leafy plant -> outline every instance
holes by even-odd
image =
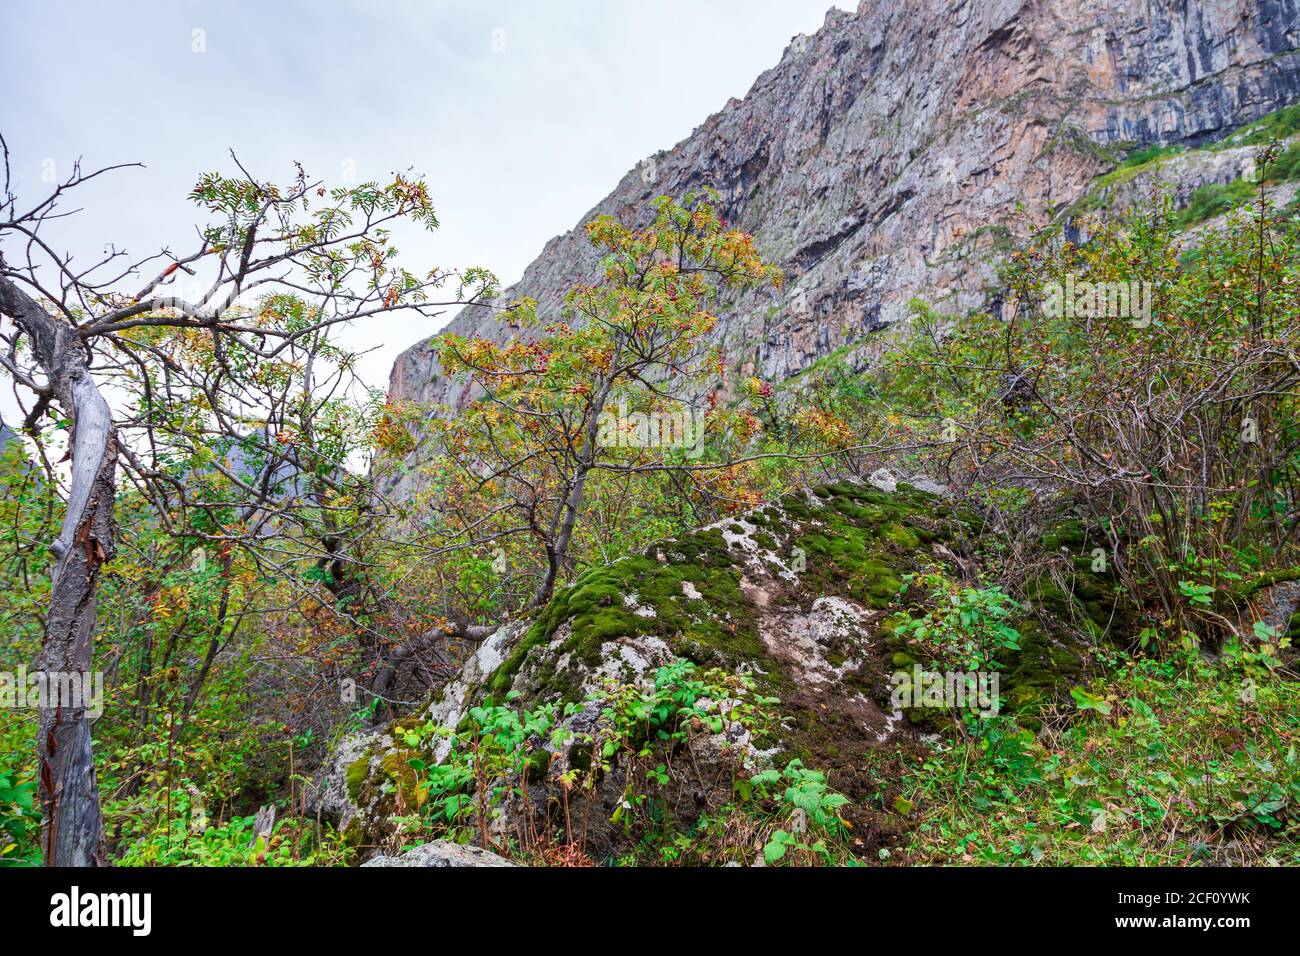
[[[588,238],[603,257],[601,281],[574,286],[566,296],[564,315],[538,317],[534,301],[515,302],[502,319],[530,333],[500,341],[443,334],[436,345],[443,371],[473,383],[481,397],[440,430],[441,472],[452,490],[437,516],[436,528],[456,547],[480,547],[527,536],[533,553],[523,555],[539,581],[531,604],[545,604],[566,569],[591,485],[602,475],[627,481],[681,468],[679,478],[690,479],[692,470],[682,467],[703,451],[709,409],[672,400],[657,383],[672,379],[678,392],[722,368],[722,357],[708,336],[718,321],[712,310],[720,287],[745,288],[782,282],[781,271],[761,260],[749,235],[723,224],[710,192],[690,192],[678,202],[667,196],[654,200],[652,225],[638,231],[606,215],[587,223]],[[710,430],[719,432],[719,415]]]
[[[40,828],[40,812],[34,805],[35,785],[34,780],[21,780],[11,771],[0,771],[0,866],[19,866],[38,865],[41,860],[36,836]]]
[[[792,853],[795,859],[815,856],[829,863],[833,858],[827,841],[837,839],[845,833],[846,824],[837,811],[848,802],[848,797],[828,789],[824,773],[806,768],[800,759],[793,759],[782,770],[768,769],[752,776],[750,782],[762,796],[775,796],[781,807],[780,815],[785,821],[784,827],[773,832],[762,850],[767,864],[779,863]],[[784,783],[784,789],[777,790]]]
[[[1019,632],[1008,622],[1019,605],[999,587],[975,588],[954,583],[940,575],[926,575],[919,582],[928,587],[928,596],[932,609],[919,616],[906,612],[895,628],[897,633],[910,638],[932,655],[941,665],[955,669],[986,670],[1000,667],[996,657],[1000,652],[1019,650]]]
[[[551,703],[528,709],[518,706],[519,694],[511,691],[501,705],[489,700],[470,708],[462,725],[454,731],[428,722],[400,730],[402,742],[420,753],[405,762],[415,772],[414,801],[423,835],[477,840],[480,845],[527,858],[545,857],[558,845],[570,846],[580,856],[584,854],[596,788],[613,773],[621,775],[622,791],[611,821],[626,830],[656,828],[664,814],[649,814],[650,807],[679,774],[692,772],[690,762],[681,767],[675,757],[679,746],[689,750],[699,734],[719,734],[730,727],[750,735],[766,720],[765,711],[776,699],[755,694],[752,677],[715,670],[702,671],[692,662],[680,658],[656,670],[650,682],[612,680],[581,702]],[[591,732],[572,731],[570,720],[584,710],[598,715]],[[430,752],[440,740],[451,742],[444,759],[435,759]],[[571,754],[566,767],[552,769],[557,756]],[[558,820],[538,808],[559,804]]]
[[[1172,865],[1221,860],[1237,863],[1300,863],[1300,762],[1295,741],[1300,702],[1295,680],[1268,669],[1245,671],[1238,650],[1215,663],[1194,652],[1161,661],[1118,655],[1105,676],[1073,693],[1080,712],[1047,721],[1037,737],[1003,716],[987,722],[981,736],[939,743],[901,789],[918,809],[901,861],[1003,864]]]
[[[129,845],[118,861],[123,866],[225,867],[230,866],[264,866],[279,867],[345,865],[350,859],[352,853],[331,830],[319,832],[294,820],[278,820],[268,841],[254,834],[255,817],[233,817],[223,824],[197,827],[193,818],[178,815],[165,829],[154,831],[148,836]]]

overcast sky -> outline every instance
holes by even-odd
[[[194,212],[184,197],[202,170],[231,171],[229,148],[257,177],[288,181],[298,160],[312,176],[340,184],[349,173],[363,181],[410,168],[427,176],[442,227],[434,237],[402,241],[403,263],[419,274],[431,267],[485,266],[512,283],[551,237],[570,228],[641,159],[678,142],[775,63],[794,34],[815,32],[832,5],[853,9],[857,4],[827,0],[373,0],[300,2],[172,0],[124,4],[91,0],[0,0],[0,127],[13,152],[13,174],[20,200],[44,194],[43,172],[65,177],[78,156],[86,166],[139,161],[148,168],[122,171],[81,191],[82,213],[52,235],[86,260],[110,241],[140,257],[167,245],[180,252],[193,245]],[[384,387],[394,355],[447,322],[449,314],[430,324],[410,317],[373,321],[348,333],[348,345],[375,347],[362,368],[366,381]]]

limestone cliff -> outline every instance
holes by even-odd
[[[904,3],[864,2],[854,14],[833,9],[816,35],[795,37],[777,66],[760,76],[744,100],[733,100],[675,147],[644,160],[582,219],[605,213],[636,220],[650,198],[708,185],[720,191],[726,219],[755,234],[762,253],[785,268],[792,281],[786,289],[724,300],[716,333],[725,342],[733,371],[779,381],[902,316],[910,299],[919,294],[949,310],[998,307],[992,264],[1017,226],[1017,205],[1039,220],[1078,200],[1136,146],[1180,144],[1193,147],[1220,140],[1242,125],[1300,99],[1300,0],[1203,0],[1199,2],[1108,0],[910,0]],[[556,314],[565,289],[595,264],[580,227],[552,240],[505,298],[534,296],[544,314]],[[465,399],[461,386],[442,377],[427,339],[401,354],[390,377],[392,398],[455,406]],[[500,339],[511,332],[479,307],[462,311],[449,326],[456,332]],[[1182,190],[1238,173],[1240,156],[1192,167]]]

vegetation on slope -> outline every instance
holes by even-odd
[[[604,283],[575,290],[573,305],[604,322],[603,331],[572,327],[563,316],[537,317],[541,338],[507,345],[451,342],[485,396],[427,450],[426,494],[381,508],[368,481],[327,482],[294,519],[253,540],[230,498],[242,490],[184,407],[163,416],[176,456],[165,472],[204,505],[191,511],[127,489],[114,502],[127,545],[102,576],[97,626],[108,701],[94,734],[110,855],[128,865],[357,863],[378,840],[359,825],[340,835],[304,809],[307,779],[342,736],[360,729],[393,741],[354,760],[346,776],[351,797],[378,808],[398,845],[439,836],[483,844],[531,863],[1100,863],[1297,862],[1296,681],[1287,623],[1263,624],[1266,589],[1296,579],[1300,441],[1296,403],[1300,252],[1297,218],[1269,207],[1256,184],[1207,191],[1180,213],[1163,197],[1128,220],[1089,222],[1080,242],[1054,226],[1036,231],[1005,263],[1003,314],[945,315],[917,302],[912,326],[893,335],[878,370],[859,375],[835,355],[793,383],[711,379],[736,366],[706,344],[711,291],[693,268],[711,260],[718,281],[775,280],[746,237],[719,220],[706,196],[662,203],[648,233],[602,220],[592,232],[608,258]],[[962,709],[907,707],[907,732],[880,748],[831,701],[817,701],[763,640],[764,615],[803,614],[827,596],[851,601],[866,613],[863,646],[823,649],[851,691],[883,708],[890,673],[915,666],[991,670],[1002,679],[1000,714],[976,719]],[[63,508],[46,435],[37,464],[12,449],[0,463],[0,599],[6,672],[34,659],[51,578],[43,552]],[[372,397],[332,406],[315,439],[287,420],[263,443],[296,447],[323,480],[353,454],[409,451],[420,409],[380,407]],[[39,860],[34,723],[8,708],[0,718],[0,862]],[[504,618],[518,633],[452,727],[430,720],[424,708]],[[639,429],[672,408],[660,385],[672,373],[700,386],[701,448],[645,443]],[[1142,312],[1044,308],[1053,287],[1138,282],[1153,290]],[[644,671],[613,667],[602,685],[588,683],[612,647],[654,638],[670,658]],[[944,481],[954,505],[908,487],[885,493],[861,481],[882,466]],[[692,758],[731,724],[772,766],[739,744],[706,781]],[[198,340],[184,332],[136,332],[138,347],[201,359]],[[1204,235],[1195,269],[1183,258],[1182,227],[1228,208],[1228,225]],[[750,540],[769,580],[763,609],[727,537]],[[638,441],[590,444],[611,406]],[[1264,154],[1265,179],[1295,175],[1295,146]],[[1290,113],[1243,132],[1247,139],[1294,129]],[[259,807],[275,806],[280,819],[258,840],[251,833]],[[294,324],[304,315],[279,301],[266,320]],[[278,368],[272,386],[293,390],[301,370]],[[618,378],[626,354],[650,360]],[[1131,155],[1129,172],[1167,157]]]

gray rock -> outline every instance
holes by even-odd
[[[475,846],[465,846],[448,841],[442,840],[418,846],[398,856],[378,856],[361,865],[365,867],[515,867],[514,863],[494,853]]]
[[[1253,633],[1253,623],[1257,620],[1274,629],[1277,634],[1283,635],[1287,633],[1296,614],[1300,612],[1300,581],[1285,581],[1261,590],[1254,598],[1254,612],[1241,628],[1245,634]]]
[[[373,746],[383,735],[377,731],[345,735],[306,790],[306,808],[313,814],[336,823],[340,830],[346,827],[359,812],[348,791],[347,770],[356,761],[366,756]]]

